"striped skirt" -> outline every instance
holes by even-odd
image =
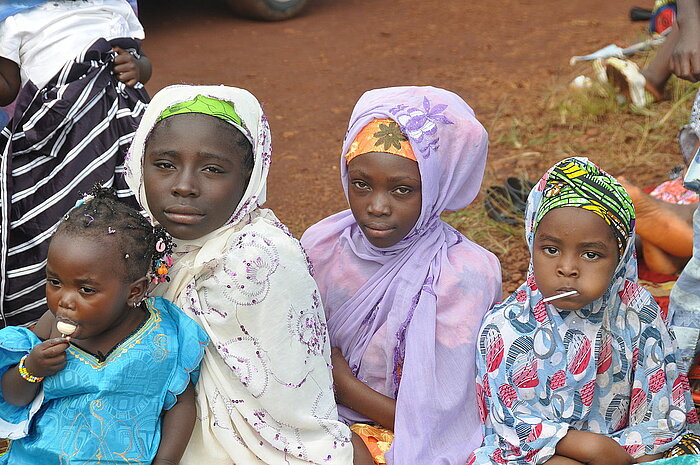
[[[142,85],[131,88],[118,81],[111,71],[116,53],[111,50],[114,44],[126,49],[139,49],[138,41],[130,39],[105,40],[101,38],[68,64],[41,90],[29,81],[19,93],[12,121],[0,134],[0,205],[1,209],[0,237],[0,326],[33,324],[47,309],[45,294],[45,267],[49,241],[61,218],[73,207],[80,196],[98,182],[115,187],[119,196],[136,207],[136,202],[123,179],[123,162],[136,128],[149,99]]]

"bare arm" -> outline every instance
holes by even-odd
[[[564,437],[557,443],[556,450],[556,454],[585,464],[594,465],[629,465],[635,463],[635,459],[631,456],[614,440],[604,435],[590,432],[573,430],[570,429]],[[562,465],[566,463],[561,461]]]
[[[584,465],[583,463],[560,455],[554,455],[543,464],[550,465]]]
[[[169,410],[164,413],[162,424],[161,437],[161,441],[152,465],[178,465],[188,443],[194,427],[196,419],[196,409],[194,397],[194,389],[191,383],[183,393],[178,396],[177,403]]]
[[[700,80],[700,2],[697,0],[678,0],[677,5],[678,11],[676,25],[679,33],[678,38],[671,57],[670,68],[673,73],[680,78],[695,82]]]
[[[333,367],[333,375],[337,402],[363,415],[386,428],[393,430],[396,406],[396,400],[377,392],[355,377],[352,372],[347,362],[338,348],[333,348],[331,356]]]
[[[27,357],[25,363],[25,367],[31,375],[38,377],[51,376],[64,368],[66,363],[66,350],[69,345],[69,339],[61,337],[48,340],[34,347]],[[26,380],[20,375],[17,365],[9,368],[2,376],[2,393],[5,400],[9,403],[16,406],[25,406],[32,402],[38,393],[41,382],[32,383]]]
[[[19,92],[21,86],[21,82],[19,66],[14,62],[6,58],[0,57],[0,106],[4,106],[13,102]]]

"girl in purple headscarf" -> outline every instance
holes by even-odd
[[[375,463],[462,465],[482,440],[474,385],[477,332],[483,315],[501,296],[500,266],[494,255],[470,241],[439,218],[442,211],[464,209],[478,194],[487,154],[487,133],[462,98],[448,91],[430,87],[399,87],[368,91],[361,97],[352,114],[341,157],[341,177],[350,208],[313,225],[301,239],[313,265],[325,309],[333,353],[333,374],[340,414],[366,442]]]

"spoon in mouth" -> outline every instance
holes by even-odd
[[[579,294],[579,292],[575,290],[571,290],[573,291],[568,291],[563,293],[551,296],[544,299],[543,298],[543,302],[550,302],[550,301]]]

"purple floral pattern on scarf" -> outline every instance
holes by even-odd
[[[430,87],[399,87],[366,92],[355,107],[341,153],[345,153],[359,131],[375,119],[392,119],[400,125],[417,157],[422,183],[422,203],[420,216],[412,231],[394,246],[382,249],[372,246],[363,235],[349,211],[340,212],[311,227],[303,236],[302,242],[313,264],[326,313],[331,345],[340,348],[356,376],[375,390],[397,400],[393,446],[384,456],[389,464],[433,464],[463,465],[469,454],[481,441],[474,383],[476,335],[482,316],[500,296],[500,268],[494,256],[468,240],[440,219],[442,211],[465,208],[478,194],[486,159],[487,135],[470,108],[459,96],[447,91]],[[342,405],[338,412],[349,422],[368,422],[366,418]],[[341,178],[347,195],[347,167],[341,155]]]

